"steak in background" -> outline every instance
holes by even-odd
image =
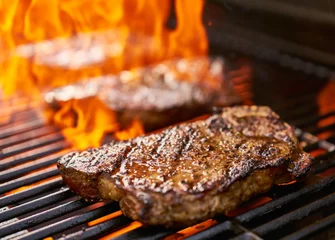
[[[226,106],[240,102],[240,98],[236,93],[232,83],[225,73],[223,60],[219,58],[211,59],[205,57],[175,60],[166,61],[146,68],[142,68],[129,71],[124,71],[115,76],[111,75],[94,78],[75,84],[55,89],[45,94],[45,101],[54,108],[59,108],[59,103],[73,99],[81,99],[91,97],[98,97],[104,104],[117,113],[118,119],[121,124],[126,126],[135,118],[141,121],[144,125],[146,131],[150,131],[193,118],[207,112],[211,111],[212,106]]]
[[[64,182],[76,193],[86,198],[115,200],[120,202],[120,207],[124,214],[145,224],[170,226],[190,225],[212,217],[217,214],[232,210],[255,195],[261,194],[269,190],[275,184],[286,183],[296,179],[301,180],[307,175],[311,166],[311,156],[302,150],[291,126],[284,122],[269,107],[245,106],[224,108],[221,112],[214,115],[205,120],[182,124],[168,128],[159,133],[135,138],[131,140],[119,142],[113,142],[102,147],[81,152],[74,152],[63,157],[58,163]]]

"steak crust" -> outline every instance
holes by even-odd
[[[247,106],[223,108],[221,112],[212,116],[205,120],[182,124],[168,128],[159,133],[138,137],[128,141],[114,142],[96,149],[91,149],[80,153],[76,152],[66,155],[57,163],[65,182],[74,192],[86,198],[96,198],[120,201],[121,210],[128,216],[145,224],[172,226],[181,225],[189,225],[214,216],[219,213],[224,213],[233,209],[253,196],[268,191],[274,183],[282,183],[298,179],[303,179],[310,170],[311,162],[310,155],[302,151],[295,136],[293,128],[283,121],[267,107]]]

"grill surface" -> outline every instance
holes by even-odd
[[[320,128],[317,123],[335,117],[335,111],[331,111],[319,116],[311,115],[312,105],[304,104],[305,100],[301,98],[286,102],[285,106],[273,106],[274,110],[280,112],[284,119],[299,127],[296,132],[303,147],[315,157],[311,176],[305,182],[292,185],[276,187],[269,193],[251,201],[229,216],[221,216],[213,220],[209,220],[194,227],[183,229],[144,228],[138,223],[133,221],[122,215],[117,203],[113,202],[93,203],[88,203],[82,200],[70,191],[63,183],[56,166],[57,160],[70,149],[59,130],[45,123],[38,113],[36,104],[33,108],[18,105],[14,100],[13,105],[3,106],[0,125],[0,146],[1,150],[0,171],[0,238],[7,239],[40,239],[50,237],[54,239],[96,239],[101,237],[123,239],[139,238],[144,239],[159,239],[165,237],[172,239],[179,238],[202,239],[218,237],[241,239],[270,239],[274,237],[288,239],[313,238],[316,234],[320,238],[330,238],[335,236],[334,226],[335,222],[335,147],[334,143],[335,135],[331,133],[335,128],[334,122]],[[326,140],[321,140],[301,129],[306,129],[316,135],[320,135],[328,132]]]

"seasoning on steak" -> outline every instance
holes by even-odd
[[[224,62],[220,59],[211,59],[205,58],[196,58],[166,61],[149,67],[130,71],[125,71],[115,77],[110,75],[89,80],[72,85],[55,89],[49,92],[45,96],[45,101],[57,109],[60,102],[72,99],[81,99],[91,97],[97,97],[111,109],[115,111],[118,118],[119,122],[126,126],[135,118],[139,119],[143,123],[146,130],[149,131],[163,127],[198,116],[206,112],[210,112],[211,106],[226,106],[240,101],[240,100],[233,88],[232,84],[224,75]]]
[[[92,149],[82,152],[75,152],[65,156],[57,163],[65,182],[74,192],[86,198],[96,198],[120,201],[120,207],[124,214],[145,224],[170,226],[190,225],[212,217],[216,214],[232,210],[255,195],[261,194],[269,190],[275,184],[283,183],[298,179],[303,179],[310,170],[311,162],[310,155],[302,151],[295,136],[293,128],[283,121],[268,107],[247,106],[223,108],[221,112],[212,116],[205,120],[182,124],[168,128],[159,133],[145,136],[141,136],[128,141],[114,142],[96,149]]]

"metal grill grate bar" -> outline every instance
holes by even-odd
[[[4,207],[8,205],[12,205],[15,203],[28,198],[36,195],[62,186],[63,183],[61,177],[57,177],[57,178],[51,180],[47,182],[37,186],[31,188],[11,195],[5,196],[0,198],[0,207]]]
[[[2,182],[22,176],[23,174],[27,174],[32,171],[45,167],[46,167],[52,164],[55,164],[58,160],[64,153],[64,152],[59,153],[58,151],[57,153],[41,158],[37,160],[33,160],[28,162],[9,169],[7,170],[2,171],[0,177],[0,182]]]
[[[1,213],[0,218],[0,222],[19,216],[37,209],[39,209],[52,204],[53,203],[69,198],[74,196],[74,194],[67,188],[63,188],[61,189],[48,195],[42,197],[11,208],[2,212]]]
[[[59,131],[55,128],[47,125],[35,130],[28,131],[22,134],[16,135],[14,135],[10,137],[2,139],[0,139],[0,147],[3,148],[9,147],[9,146],[20,143],[33,139],[50,134],[57,132]]]
[[[145,240],[161,239],[174,233],[180,230],[176,229],[165,229],[167,228],[157,226],[149,231],[145,227],[141,227],[131,231],[125,233],[115,238],[115,240],[138,239]]]
[[[45,222],[49,220],[63,215],[64,214],[77,210],[84,207],[88,205],[88,204],[81,200],[76,200],[74,201],[70,201],[53,208],[33,215],[28,217],[9,224],[4,226],[0,227],[0,237],[6,236],[16,232],[39,224]]]
[[[19,125],[15,124],[12,125],[14,126],[8,126],[0,127],[0,139],[10,137],[16,134],[20,134],[28,131],[36,129],[41,128],[45,125],[44,124],[43,120],[39,119],[36,119],[30,122],[25,122]]]
[[[60,133],[53,133],[45,136],[37,137],[28,141],[7,147],[2,149],[2,157],[4,158],[17,154],[31,150],[40,147],[54,143],[65,139],[64,138]]]
[[[320,134],[320,133],[328,131],[335,130],[335,123],[322,127],[316,127],[314,128],[309,130],[309,132],[312,132],[310,133],[317,135],[315,134]]]
[[[29,106],[26,104],[22,104],[18,105],[16,104],[13,106],[8,107],[6,108],[2,108],[1,114],[0,117],[9,117],[14,116],[18,114],[29,112],[31,111],[36,113],[36,109],[34,108],[38,107],[38,103],[37,105],[36,102],[32,102],[34,103],[30,103]]]
[[[185,239],[192,240],[211,239],[212,239],[220,234],[224,233],[232,235],[235,235],[241,233],[245,231],[240,225],[228,220],[220,224],[216,225],[213,227],[194,235],[193,235]]]
[[[335,176],[327,178],[321,179],[318,183],[305,187],[297,191],[283,196],[277,199],[275,199],[259,207],[253,209],[234,218],[239,222],[244,223],[249,222],[254,219],[263,215],[268,214],[278,209],[278,208],[291,203],[295,200],[300,199],[310,194],[321,190],[325,188],[335,188]],[[225,230],[228,220],[213,226],[207,230],[199,233],[190,237],[190,239],[202,239],[208,237],[214,237],[227,230]]]
[[[319,156],[314,157],[313,164],[313,165],[317,165],[320,164],[321,159],[322,160],[324,161],[329,158],[335,155],[335,149],[332,150],[323,154],[317,155]]]
[[[309,215],[310,213],[326,207],[331,205],[335,203],[335,193],[333,193],[333,194],[311,203],[305,206],[298,209],[297,210],[299,211],[294,211],[290,213],[284,215],[279,218],[273,220],[254,229],[253,228],[253,232],[257,233],[259,235],[265,235],[272,231],[273,231],[287,224],[291,221],[303,218],[304,217]]]
[[[318,106],[310,105],[306,105],[299,108],[296,108],[295,111],[288,111],[286,112],[281,114],[281,117],[287,121],[293,120],[299,118],[299,117],[313,114],[314,112],[318,110],[317,107]]]
[[[45,146],[22,153],[6,158],[1,161],[0,162],[0,171],[2,171],[8,168],[18,164],[24,163],[24,162],[47,156],[47,155],[55,153],[67,148],[70,146],[68,142],[63,141],[59,141]]]
[[[36,112],[31,109],[29,109],[29,110],[21,112],[6,116],[1,115],[0,118],[3,118],[4,120],[5,121],[1,121],[0,126],[1,127],[10,125],[14,123],[14,122],[17,124],[21,124],[25,122],[31,121],[31,119],[36,119],[37,117]]]
[[[312,171],[315,175],[316,174],[320,173],[326,170],[335,166],[335,157],[333,160],[329,161],[321,162],[323,163],[319,164],[318,165],[313,167]]]
[[[108,213],[109,213],[118,209],[118,204],[114,202],[115,203],[108,204],[88,212],[78,215],[69,218],[50,225],[45,227],[40,228],[36,230],[21,236],[20,235],[20,239],[24,240],[25,238],[26,240],[33,239],[38,239],[50,236],[51,235],[65,230],[70,228],[87,222],[103,216]],[[122,221],[119,221],[119,227],[122,227]]]
[[[13,96],[9,99],[3,99],[2,106],[4,110],[4,113],[2,114],[8,114],[7,112],[11,113],[14,112],[20,112],[31,109],[40,105],[41,102],[39,100],[35,99],[29,99],[24,96]]]
[[[310,100],[315,98],[315,94],[313,92],[312,94],[308,94],[303,96],[299,96],[299,98],[295,97],[297,96],[292,96],[290,99],[289,95],[287,101],[283,102],[280,102],[272,103],[271,106],[275,111],[286,111],[289,109],[296,109],[296,107],[300,107],[305,104],[305,103],[310,101]]]
[[[120,227],[120,226],[124,226],[130,223],[131,221],[130,219],[124,216],[120,216],[111,220],[92,227],[88,228],[76,233],[70,234],[65,237],[60,238],[59,240],[74,240],[79,239],[83,240],[88,239],[92,239],[97,236],[101,235],[105,233],[116,229]]]
[[[15,205],[0,214],[0,221],[5,221],[17,217],[21,219],[0,228],[1,234],[7,235],[25,229],[31,231],[17,237],[21,239],[42,238],[51,236],[55,238],[62,236],[58,233],[77,226],[69,235],[62,237],[62,239],[92,239],[129,224],[132,220],[124,216],[118,216],[106,221],[90,227],[86,225],[84,230],[77,230],[85,223],[112,212],[119,210],[118,203],[113,203],[90,211],[89,203],[78,200],[72,200],[75,196],[68,188],[60,189],[63,185],[61,178],[59,177],[42,183],[27,190],[0,198],[0,206]],[[63,139],[53,141],[53,137],[58,137],[59,130],[44,125],[31,130],[29,124],[23,127],[26,123],[14,124],[9,124],[5,127],[11,126],[20,132],[7,138],[0,139],[0,143],[7,157],[0,161],[0,169],[4,170],[0,175],[0,181],[4,182],[0,187],[0,194],[28,184],[34,183],[52,176],[56,176],[59,172],[54,164],[63,153],[57,152],[70,146]],[[283,221],[282,225],[286,225],[283,218],[288,215],[293,219],[297,216],[294,212],[300,212],[298,216],[308,216],[307,207],[313,204],[315,211],[329,205],[335,201],[333,194],[327,197],[335,186],[335,176],[328,178],[321,178],[309,185],[302,188],[298,187],[286,194],[275,191],[274,194],[279,194],[272,201],[232,218],[223,217],[220,219],[216,219],[219,223],[190,237],[192,239],[202,239],[214,237],[224,234],[225,237],[247,237],[251,239],[259,239],[255,232],[243,226],[246,225],[256,230],[263,227],[264,233],[271,233],[275,220]],[[321,141],[314,136],[298,129],[297,134],[308,151],[322,149],[328,151],[316,157],[313,173],[318,173],[320,169],[324,170],[335,164],[335,146],[325,141]],[[117,239],[139,238],[144,239],[160,239],[175,233],[178,229],[164,229],[160,227],[150,228],[140,227],[120,235]],[[333,223],[333,216],[320,220],[320,225],[315,225],[320,229]],[[335,112],[330,112],[322,116],[308,118],[310,122],[315,123],[322,119],[335,115]],[[307,114],[314,109],[308,106],[299,109],[298,114]],[[28,174],[32,171],[49,166],[49,168],[35,173]],[[294,118],[297,113],[296,109],[291,113],[286,116]],[[53,207],[58,201],[64,201],[67,203]],[[306,234],[306,227],[296,233]],[[311,196],[312,200],[300,201],[307,196]],[[49,140],[44,146],[39,142]],[[36,121],[30,118],[28,124]],[[307,206],[298,205],[299,201]],[[263,225],[254,225],[255,221]],[[278,210],[279,208],[287,214],[284,214]],[[48,190],[48,195],[42,195]],[[63,210],[63,205],[69,207]],[[269,218],[273,221],[265,222]],[[31,211],[34,215],[28,216]],[[276,219],[270,218],[275,215]],[[325,195],[323,199],[318,198]],[[55,222],[58,217],[60,221]],[[330,201],[323,201],[330,198]]]
[[[325,119],[332,116],[335,116],[335,111],[331,111],[327,113],[322,115],[312,115],[307,118],[300,119],[292,122],[293,125],[298,127],[301,128],[310,126],[314,124],[315,124],[321,120]]]
[[[301,239],[319,231],[325,228],[335,224],[335,214],[332,214],[324,219],[316,222],[294,233],[290,235],[283,238],[282,240],[294,240]]]
[[[307,186],[297,191],[280,197],[281,198],[275,199],[273,200],[268,203],[257,208],[251,210],[247,212],[236,217],[235,219],[239,221],[240,222],[248,222],[252,220],[257,217],[261,216],[265,214],[268,214],[278,209],[278,207],[282,207],[306,196],[326,188],[331,188],[335,187],[335,176],[327,178],[323,179],[319,182],[315,184]]]
[[[50,168],[40,173],[40,172],[21,177],[22,178],[17,178],[13,180],[5,182],[6,183],[0,184],[0,194],[2,194],[20,187],[37,182],[38,181],[46,179],[53,176],[59,175],[59,171],[55,165],[54,167],[50,167]]]

